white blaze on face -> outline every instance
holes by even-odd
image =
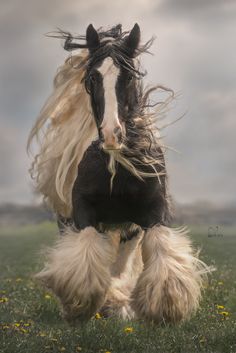
[[[97,70],[102,74],[103,78],[104,96],[105,104],[105,108],[103,120],[101,127],[105,142],[104,143],[104,148],[119,148],[119,144],[117,140],[116,134],[113,132],[118,129],[122,129],[121,125],[118,118],[118,105],[116,93],[116,84],[120,69],[115,66],[112,57],[107,57],[102,64]]]

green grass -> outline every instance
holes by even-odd
[[[11,353],[77,352],[148,353],[166,353],[170,352],[181,353],[201,352],[224,353],[236,353],[236,258],[235,254],[236,244],[236,229],[222,227],[223,237],[208,237],[207,227],[192,227],[193,240],[195,245],[202,247],[201,258],[209,264],[213,264],[218,268],[211,277],[208,285],[205,290],[200,308],[197,313],[190,321],[175,327],[171,326],[157,326],[140,322],[124,322],[113,319],[92,319],[86,324],[76,327],[71,327],[61,318],[59,307],[55,299],[33,281],[32,276],[42,266],[38,252],[44,246],[54,242],[56,231],[56,225],[48,223],[40,225],[1,229],[0,236],[0,353]],[[133,332],[125,332],[126,327],[131,327]],[[223,305],[224,309],[219,309],[216,305]],[[220,312],[228,312],[227,317]]]

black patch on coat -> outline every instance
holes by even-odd
[[[149,228],[157,224],[166,224],[168,217],[168,204],[166,198],[165,181],[162,175],[160,184],[157,178],[145,178],[144,181],[138,179],[118,163],[117,168],[117,173],[114,179],[112,193],[110,190],[110,180],[111,176],[107,168],[108,160],[109,156],[101,150],[98,141],[92,144],[85,153],[83,158],[78,167],[78,174],[74,184],[72,193],[73,213],[73,217],[75,225],[78,229],[82,229],[88,226],[93,226],[98,229],[99,222],[112,225],[130,222],[138,225],[144,229]],[[146,166],[144,171],[151,171],[151,167]],[[158,164],[156,167],[160,172],[160,167]]]

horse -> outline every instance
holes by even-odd
[[[106,316],[116,316],[123,319],[142,319],[158,323],[165,322],[175,323],[188,319],[198,308],[204,279],[209,267],[199,259],[198,253],[193,247],[186,228],[174,228],[170,226],[171,210],[165,161],[165,150],[157,123],[168,103],[151,104],[150,94],[161,87],[143,88],[143,73],[140,67],[139,55],[149,51],[153,38],[143,45],[140,44],[141,32],[138,23],[129,31],[122,32],[121,24],[106,30],[102,28],[96,30],[91,23],[87,28],[85,36],[73,36],[68,32],[60,31],[48,35],[64,39],[64,49],[71,53],[55,75],[53,92],[47,101],[30,133],[28,147],[36,137],[41,149],[32,162],[31,175],[36,182],[36,188],[57,216],[59,230],[62,235],[54,246],[47,251],[45,267],[36,275],[56,296],[62,305],[64,318],[71,322],[89,320],[97,311]]]

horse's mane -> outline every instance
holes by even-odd
[[[28,150],[35,137],[39,145],[39,152],[34,158],[30,171],[32,178],[36,180],[36,190],[44,195],[45,200],[53,210],[65,217],[70,217],[72,208],[72,188],[77,175],[77,168],[85,152],[89,146],[98,136],[97,128],[90,105],[90,98],[86,91],[82,82],[88,60],[88,51],[84,48],[80,53],[69,57],[59,69],[55,77],[53,91],[43,108],[30,134],[28,141]],[[170,98],[152,108],[149,101],[150,93],[164,87],[158,86],[143,90],[141,84],[138,82],[138,105],[130,126],[128,128],[133,135],[132,146],[127,142],[124,147],[124,152],[119,153],[115,152],[110,153],[110,162],[108,168],[112,175],[111,184],[116,172],[116,162],[120,163],[138,178],[159,176],[165,173],[163,159],[153,152],[160,147],[159,134],[156,123],[156,119],[162,116]],[[118,37],[118,32],[110,30],[106,32],[100,31],[102,37]],[[148,172],[136,166],[142,164],[151,166],[154,171]],[[151,41],[139,48],[139,53],[146,51]],[[67,32],[63,32],[62,37],[71,39]],[[125,32],[120,32],[118,40],[122,39]],[[142,75],[139,70],[135,69],[133,74]],[[158,172],[155,167],[158,163],[162,167]],[[82,44],[79,48],[86,47]]]
[[[71,64],[68,59],[59,69],[54,80],[54,90],[41,111],[39,116],[34,126],[31,131],[28,141],[28,148],[35,136],[40,146],[40,151],[35,157],[30,170],[31,175],[36,181],[38,191],[43,194],[51,207],[59,213],[65,216],[69,216],[71,211],[71,193],[77,170],[78,165],[85,151],[97,135],[97,128],[90,109],[89,98],[81,82],[84,73],[83,69],[74,69]],[[80,55],[76,55],[73,59],[75,63],[79,64],[88,55],[84,50]]]

